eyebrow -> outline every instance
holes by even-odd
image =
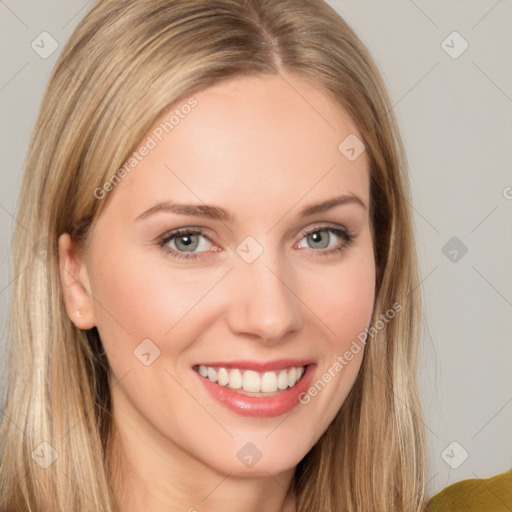
[[[223,208],[217,206],[201,204],[181,204],[168,200],[158,203],[138,216],[135,220],[138,221],[157,213],[162,212],[193,216],[222,221],[232,222],[233,218],[231,214]],[[299,218],[302,218],[327,211],[337,206],[351,204],[357,204],[366,209],[364,202],[357,196],[353,194],[346,194],[329,199],[316,203],[308,205],[299,212]]]

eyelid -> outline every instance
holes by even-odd
[[[303,229],[300,236],[302,237],[309,233],[324,229],[328,229],[329,228],[341,230],[350,233],[350,230],[345,226],[338,224],[326,222],[318,222],[308,227]]]
[[[177,228],[167,231],[161,235],[157,237],[156,242],[163,246],[173,239],[177,238],[181,235],[190,234],[196,235],[200,235],[207,239],[210,243],[215,244],[211,238],[207,233],[208,230],[205,228],[197,226],[187,226],[185,227]]]

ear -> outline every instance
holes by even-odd
[[[71,321],[80,329],[90,329],[96,325],[92,298],[89,279],[83,256],[77,243],[73,241],[68,233],[65,233],[60,236],[58,241],[59,261],[59,268],[64,300],[66,311]]]

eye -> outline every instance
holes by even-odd
[[[165,234],[159,239],[159,245],[170,254],[173,258],[180,259],[194,259],[199,256],[193,251],[199,248],[203,250],[197,252],[207,252],[207,250],[201,242],[200,237],[211,242],[202,230],[198,228],[180,228]],[[170,246],[173,242],[175,247]]]
[[[334,253],[338,253],[349,247],[353,242],[355,235],[345,228],[341,228],[330,226],[318,226],[303,233],[303,238],[310,244],[310,248],[320,250],[314,250],[315,255],[322,256],[332,255]],[[342,240],[341,244],[339,243],[333,246],[329,243],[337,237]]]

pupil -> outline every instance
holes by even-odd
[[[322,235],[323,231],[317,231],[319,232],[315,232],[310,235],[313,242],[316,243],[321,243],[322,241]],[[325,247],[325,243],[324,243],[322,247]]]
[[[192,248],[193,245],[194,247],[194,236],[197,236],[195,235],[182,235],[176,239],[176,244],[179,249],[183,249]]]

